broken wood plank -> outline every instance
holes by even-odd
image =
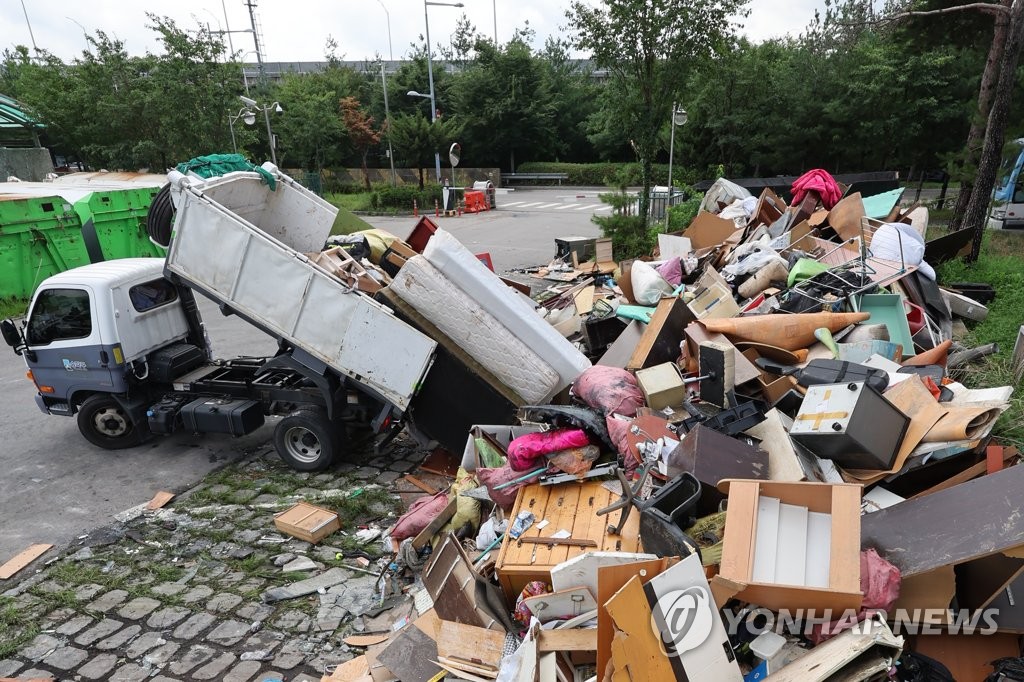
[[[155,510],[163,507],[175,497],[175,494],[167,491],[159,491],[154,496],[146,505],[146,510]]]
[[[435,495],[440,491],[412,474],[406,474],[403,478],[417,488],[431,495]]]
[[[492,679],[496,677],[498,672],[497,668],[486,667],[473,664],[462,659],[438,656],[438,664],[444,664],[462,672],[469,673],[483,677]]]
[[[390,635],[388,634],[363,634],[361,635],[354,635],[343,639],[344,643],[350,646],[363,648],[386,641]]]
[[[55,545],[49,544],[33,544],[2,565],[0,565],[0,579],[5,580],[10,578],[23,569]]]
[[[619,651],[626,656],[625,662],[616,653],[616,647],[612,651],[612,656],[616,669],[626,667],[635,682],[645,679],[654,680],[672,680],[677,678],[671,664],[652,626],[652,616],[650,607],[642,586],[640,576],[635,575],[604,605],[610,615],[617,633],[621,633],[623,637],[616,636],[621,643]]]
[[[369,667],[369,663],[366,656],[359,656],[344,663],[338,665],[331,674],[321,678],[321,682],[358,682],[365,678],[370,678]]]
[[[437,650],[442,662],[462,662],[480,668],[484,667],[497,669],[501,659],[506,635],[499,631],[486,629],[467,624],[441,620],[437,638]]]
[[[538,644],[540,653],[553,652],[586,651],[597,651],[597,629],[593,628],[542,630],[540,636]]]
[[[489,682],[495,678],[480,677],[459,669],[443,661],[431,661],[431,662],[460,679],[468,680],[470,682]]]

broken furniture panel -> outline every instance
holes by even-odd
[[[670,480],[684,472],[692,474],[702,485],[701,499],[697,509],[698,517],[717,512],[719,503],[725,496],[716,488],[723,479],[769,479],[768,454],[748,442],[727,436],[700,424],[686,436],[669,456],[667,474]]]
[[[895,636],[882,618],[874,615],[856,628],[846,630],[835,637],[817,646],[805,655],[770,675],[773,682],[824,682],[832,680],[869,680],[882,679],[902,653],[904,641],[902,636]]]
[[[683,339],[683,331],[688,324],[696,319],[685,303],[680,298],[666,298],[660,300],[651,318],[625,367],[630,370],[636,370],[668,362],[674,362],[680,357],[680,344]]]
[[[507,606],[497,589],[475,571],[460,542],[449,532],[439,547],[434,550],[431,562],[423,572],[422,579],[434,602],[434,608],[439,618],[502,632],[512,630]]]
[[[746,585],[737,598],[771,609],[859,609],[863,598],[860,588],[860,485],[799,482],[788,483],[750,480],[725,480],[720,486],[728,495],[728,511],[720,571],[721,577]],[[777,514],[770,508],[777,506]]]
[[[507,535],[503,539],[496,566],[499,581],[507,597],[514,602],[527,583],[536,580],[551,584],[551,568],[570,559],[591,551],[640,552],[639,514],[631,514],[618,535],[608,533],[609,516],[598,516],[596,512],[618,500],[619,495],[598,481],[546,486],[531,484],[519,490],[511,519],[523,511],[531,512],[537,520],[521,537],[526,538],[542,538],[551,544],[521,543]],[[569,531],[571,539],[594,542],[594,546],[584,547],[561,544],[549,536],[561,530]],[[542,520],[550,521],[543,529],[537,528]],[[572,587],[584,583],[576,583],[566,587]]]

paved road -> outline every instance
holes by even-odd
[[[546,189],[515,190],[497,195],[497,207],[495,211],[451,217],[431,218],[441,227],[450,232],[475,253],[489,252],[496,271],[502,272],[512,268],[548,263],[555,254],[555,237],[575,236],[600,237],[600,229],[590,221],[591,215],[608,213],[608,207],[598,200],[596,190]],[[395,217],[371,216],[366,218],[369,223],[405,238],[415,225],[416,219],[409,216]]]
[[[254,448],[270,449],[270,425],[245,438],[178,435],[124,451],[110,452],[91,446],[80,435],[73,419],[42,415],[33,403],[34,387],[24,378],[24,361],[0,345],[0,468],[3,484],[0,499],[0,564],[31,543],[42,542],[60,545],[111,521],[114,514],[144,502],[160,489],[179,491],[192,486],[210,471]],[[598,235],[598,228],[588,221],[598,203],[593,195],[578,200],[571,191],[553,190],[520,190],[499,196],[499,211],[438,221],[475,252],[489,251],[498,270],[547,262],[554,253],[554,237],[569,235]],[[234,317],[223,317],[212,304],[203,301],[202,310],[218,357],[272,353],[274,342]],[[405,236],[416,223],[411,217],[370,219],[375,225]]]

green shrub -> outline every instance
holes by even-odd
[[[668,212],[668,232],[674,232],[684,230],[689,226],[699,211],[700,205],[703,199],[703,193],[697,192],[688,186],[684,185],[681,191],[688,197],[682,202],[669,207]]]
[[[393,187],[389,185],[378,185],[374,190],[371,200],[371,206],[375,209],[388,209],[392,208],[411,211],[413,207],[413,202],[416,201],[420,211],[433,210],[435,200],[440,202],[442,195],[442,187],[437,184],[427,184],[422,191],[415,185],[400,185]]]

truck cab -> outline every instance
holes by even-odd
[[[37,388],[36,403],[45,414],[72,416],[86,409],[96,437],[102,438],[105,447],[115,444],[134,445],[140,436],[122,399],[148,371],[147,358],[156,351],[181,342],[189,336],[189,328],[177,289],[163,277],[163,259],[133,258],[88,265],[50,277],[41,284],[31,300],[24,326],[20,329],[10,321],[4,321],[4,338],[23,356],[31,379]]]

